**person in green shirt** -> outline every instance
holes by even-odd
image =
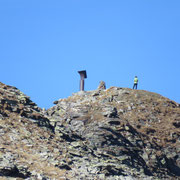
[[[133,89],[137,89],[138,81],[137,75],[136,77],[135,75],[134,82]]]

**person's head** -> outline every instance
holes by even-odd
[[[134,77],[137,78],[137,76]]]

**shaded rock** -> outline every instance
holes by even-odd
[[[102,114],[106,117],[112,118],[113,117],[117,117],[118,116],[117,111],[118,110],[114,107],[107,107],[103,108],[103,113]]]

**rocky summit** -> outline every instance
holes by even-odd
[[[48,110],[44,110],[40,108],[26,95],[16,88],[0,83],[0,179],[5,179],[52,180],[124,180],[145,179],[143,180],[172,179],[180,179],[180,104],[177,103],[158,94],[142,90],[134,90],[126,88],[112,87],[108,89],[104,88],[99,88],[93,91],[83,91],[75,93],[71,96],[65,99],[60,99],[54,102],[54,106]]]

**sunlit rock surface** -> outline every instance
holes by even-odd
[[[177,103],[155,93],[139,90],[134,90],[126,88],[111,87],[110,89],[99,88],[93,91],[81,92],[75,93],[66,99],[60,99],[55,101],[55,106],[45,111],[38,107],[24,94],[16,88],[0,83],[0,90],[0,178],[39,179],[83,179],[87,180],[102,179],[118,179],[122,180],[129,179],[176,179],[180,178],[180,105]]]

